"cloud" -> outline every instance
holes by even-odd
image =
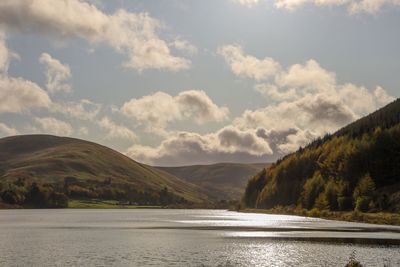
[[[229,111],[227,107],[218,107],[208,96],[204,91],[200,90],[187,90],[189,91],[184,91],[178,94],[174,99],[178,106],[184,118],[193,118],[198,124],[202,124],[208,122],[218,122],[226,120],[228,117]]]
[[[301,88],[313,92],[323,90],[330,90],[336,83],[336,75],[322,68],[317,61],[312,59],[307,61],[304,65],[300,64],[295,64],[289,67],[287,71],[275,72],[275,80],[276,84],[280,87],[297,88]]]
[[[283,9],[293,11],[302,7],[306,5],[312,5],[320,7],[343,6],[347,8],[349,14],[363,13],[372,14],[377,14],[383,7],[400,6],[400,0],[275,0],[271,2],[273,2],[275,7],[279,9]],[[258,0],[232,0],[235,2],[243,5],[249,7],[255,6],[261,2]]]
[[[59,113],[63,114],[69,117],[84,120],[92,120],[97,116],[101,109],[102,105],[91,101],[86,99],[82,99],[78,101],[60,102],[53,102],[49,110],[50,112]]]
[[[15,58],[19,59],[19,55],[11,51],[10,50],[7,46],[6,43],[6,37],[4,31],[3,32],[0,28],[0,75],[3,75],[8,73],[8,69],[11,59]]]
[[[43,117],[39,118],[35,118],[35,122],[39,125],[40,131],[44,133],[57,135],[62,136],[69,136],[73,133],[73,129],[71,125],[68,123],[57,119],[52,117]]]
[[[198,49],[186,40],[184,40],[180,38],[176,38],[172,44],[173,46],[174,47],[179,50],[185,51],[190,54],[196,54],[198,51]]]
[[[226,45],[218,48],[218,53],[224,58],[226,62],[229,66],[232,72],[239,76],[250,78],[257,80],[257,81],[264,80],[275,74],[280,68],[280,64],[275,61],[271,58],[267,57],[263,59],[259,59],[255,57],[249,55],[245,55],[241,47],[237,45]]]
[[[190,68],[190,60],[172,55],[168,43],[158,36],[157,31],[162,28],[162,24],[157,20],[151,17],[146,13],[133,13],[120,9],[110,15],[100,10],[93,4],[78,0],[58,1],[36,0],[5,0],[0,2],[0,24],[14,31],[43,34],[60,38],[80,38],[92,43],[105,43],[118,52],[127,55],[127,59],[123,65],[128,68],[132,68],[141,71],[147,69],[162,69],[175,71]]]
[[[4,77],[0,77],[0,112],[20,113],[28,110],[32,108],[46,108],[50,106],[51,101],[47,93],[36,84],[32,82],[20,78]]]
[[[258,84],[255,86],[255,90],[266,97],[276,101],[288,100],[295,99],[298,97],[295,89],[291,89],[284,91],[279,89],[276,85],[270,84]]]
[[[150,131],[155,131],[159,132],[170,122],[178,120],[182,120],[183,117],[179,107],[176,103],[174,97],[166,93],[162,92],[156,92],[156,93],[136,99],[132,99],[122,105],[121,111],[123,114],[136,120],[146,125],[147,129]]]
[[[257,136],[255,131],[249,130],[242,131],[229,125],[214,133],[204,135],[188,132],[180,132],[172,134],[157,147],[153,147],[138,145],[134,145],[127,150],[126,154],[134,159],[144,163],[165,165],[190,164],[207,164],[215,162],[228,161],[244,161],[253,162],[258,160],[262,160],[262,156],[271,155],[272,151],[269,145],[264,139]]]
[[[233,1],[244,6],[248,7],[252,7],[258,4],[259,2],[259,0],[235,0]]]
[[[87,136],[89,133],[89,131],[87,127],[83,126],[79,128],[78,132],[80,135]]]
[[[275,60],[268,58],[270,62],[279,67],[270,68],[266,73],[253,67],[263,61],[253,56],[246,55],[240,47],[232,45],[234,51],[240,51],[240,57],[233,57],[235,61],[227,60],[228,64],[234,63],[231,69],[235,75],[252,79],[256,82],[255,89],[274,101],[266,107],[245,110],[241,115],[233,119],[230,124],[216,131],[203,135],[191,132],[169,132],[165,130],[165,138],[159,145],[154,147],[139,145],[134,145],[127,150],[126,154],[136,160],[150,164],[165,165],[205,164],[224,161],[249,162],[265,162],[272,161],[286,154],[294,151],[319,137],[332,132],[368,113],[373,111],[395,99],[379,86],[372,90],[364,87],[349,83],[342,84],[337,81],[336,74],[323,68],[317,61],[313,59],[284,68]],[[197,123],[203,122],[198,118],[207,118],[212,116],[219,107],[212,103],[206,95],[197,91],[185,91],[175,97],[161,92],[128,102],[129,109],[121,111],[127,112],[144,122],[150,121],[154,124],[165,125],[169,122],[190,118],[195,121],[198,114]],[[194,111],[185,114],[185,109],[196,107]],[[248,64],[249,57],[254,64]],[[235,60],[243,57],[247,60]],[[198,101],[201,99],[209,101]]]
[[[191,119],[198,124],[203,124],[207,122],[219,122],[227,119],[229,111],[226,107],[219,107],[210,99],[204,91],[198,90],[190,90],[179,93],[176,97],[163,92],[159,92],[136,99],[132,99],[121,106],[121,112],[127,116],[133,118],[147,126],[148,130],[157,131],[163,133],[168,123],[184,120]]]
[[[220,130],[217,134],[219,142],[225,151],[232,153],[238,152],[245,152],[255,156],[261,156],[267,154],[269,155],[273,153],[268,143],[263,139],[258,136],[254,130],[250,129],[243,130],[236,128],[232,126],[227,126]]]
[[[18,132],[15,128],[9,127],[9,126],[5,124],[0,122],[0,135],[3,136],[10,136],[18,134]]]
[[[340,84],[336,78],[336,74],[325,69],[315,60],[311,59],[302,64],[294,64],[286,69],[281,67],[275,68],[266,75],[243,75],[243,73],[253,73],[252,64],[248,64],[245,60],[237,60],[235,68],[231,68],[235,75],[251,77],[256,81],[264,81],[255,85],[255,90],[274,102],[268,106],[252,110],[247,110],[240,116],[233,120],[232,125],[242,130],[262,128],[267,130],[262,134],[276,153],[286,153],[296,150],[299,146],[303,146],[314,139],[327,133],[331,133],[343,126],[373,111],[394,100],[382,87],[378,86],[373,90],[350,83]],[[262,61],[250,55],[244,54],[242,48],[234,45],[235,50],[241,51],[240,58],[251,58],[255,62]],[[279,66],[281,65],[273,59],[268,60]],[[231,61],[226,62],[232,66]],[[275,138],[270,138],[272,133]]]
[[[121,125],[116,124],[107,117],[104,117],[96,123],[102,128],[108,131],[106,138],[115,138],[131,140],[137,140],[137,135],[132,131],[126,127]]]
[[[58,60],[53,57],[47,53],[42,53],[38,61],[46,66],[46,74],[47,82],[46,86],[48,91],[51,93],[55,93],[58,91],[71,92],[71,86],[66,82],[71,76],[71,72],[69,66],[63,64]]]
[[[310,4],[318,6],[345,6],[350,14],[361,13],[375,14],[379,12],[383,7],[396,6],[400,5],[400,0],[275,0],[275,6],[278,8],[290,10],[292,11],[301,7],[305,5]]]
[[[379,12],[384,6],[398,6],[400,5],[400,1],[398,0],[361,0],[357,1],[350,1],[348,8],[350,13],[363,13],[363,12],[371,14],[375,14]]]
[[[4,33],[0,33],[0,112],[20,113],[28,110],[32,108],[45,108],[50,106],[51,101],[47,93],[35,83],[21,78],[8,77],[8,69],[11,59],[19,56],[8,50],[6,45]]]

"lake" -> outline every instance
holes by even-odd
[[[344,266],[354,250],[357,259],[367,266],[381,266],[385,263],[389,263],[393,266],[400,266],[400,227],[341,222],[294,216],[239,213],[221,210],[184,210],[152,209],[118,210],[61,209],[57,210],[0,210],[0,266]]]

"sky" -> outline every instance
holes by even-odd
[[[321,136],[334,132],[341,127],[389,103],[400,96],[400,0],[159,0],[155,1],[103,0],[1,0],[0,5],[0,137],[21,134],[48,134],[85,139],[108,146],[140,162],[162,166],[174,166],[223,162],[271,162]]]

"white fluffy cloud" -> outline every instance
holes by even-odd
[[[71,92],[71,86],[66,82],[71,76],[71,72],[69,66],[61,63],[61,62],[53,57],[47,53],[42,53],[38,61],[46,66],[46,73],[47,83],[46,85],[47,89],[50,93],[54,93],[58,91]]]
[[[308,60],[304,65],[300,64],[295,64],[289,67],[288,71],[275,72],[275,80],[276,84],[280,87],[297,88],[302,88],[309,91],[313,92],[323,90],[331,90],[336,83],[336,78],[335,74],[328,71],[322,68],[317,61],[313,60]]]
[[[2,0],[0,4],[0,23],[9,29],[24,32],[33,32],[55,36],[60,38],[75,37],[81,38],[91,43],[104,43],[110,46],[118,52],[126,54],[128,58],[123,65],[129,68],[133,68],[140,71],[151,68],[176,71],[189,68],[190,60],[172,55],[168,43],[159,37],[157,31],[163,26],[160,22],[145,13],[132,13],[122,9],[117,10],[114,14],[109,15],[98,9],[95,5],[79,0],[58,1],[38,0]]]
[[[259,59],[253,56],[245,55],[241,47],[237,45],[226,45],[219,48],[218,53],[223,56],[226,62],[234,74],[244,77],[252,78],[256,80],[263,80],[268,78],[276,73],[280,69],[280,65],[275,61],[271,58],[267,57],[263,59]]]
[[[4,112],[19,113],[26,111],[32,108],[47,108],[52,103],[47,93],[36,84],[32,82],[20,78],[4,77],[0,77],[0,112]]]
[[[51,134],[62,136],[69,136],[73,133],[73,129],[71,125],[68,123],[52,117],[43,117],[39,118],[35,118],[35,122],[38,124],[39,128],[42,133]]]
[[[0,122],[0,135],[3,136],[10,136],[18,134],[18,132],[15,128],[9,127],[9,126],[5,124]]]
[[[261,94],[273,100],[281,101],[284,100],[292,100],[297,98],[298,97],[295,89],[292,88],[286,91],[282,90],[275,85],[273,84],[268,84],[262,83],[264,84],[258,84],[255,86],[255,90]]]
[[[131,140],[137,140],[137,135],[131,130],[124,126],[120,125],[118,125],[112,121],[107,117],[103,117],[102,119],[97,122],[97,124],[108,132],[106,136],[106,138],[115,138]]]
[[[300,8],[305,5],[313,5],[322,7],[325,6],[345,6],[350,14],[360,13],[364,13],[375,14],[380,11],[383,7],[398,6],[400,5],[400,0],[273,0],[275,7],[292,11]],[[257,5],[261,1],[257,0],[233,0],[236,2],[245,6],[250,7]]]
[[[238,54],[239,56],[229,56],[227,62],[234,74],[242,77],[253,78],[257,83],[255,89],[273,101],[270,105],[263,108],[251,109],[245,111],[228,125],[217,131],[203,135],[191,132],[168,132],[165,140],[155,147],[134,145],[128,149],[126,153],[136,160],[151,164],[169,165],[186,164],[204,164],[225,161],[254,162],[259,161],[270,161],[296,150],[301,146],[305,146],[311,141],[327,133],[331,133],[362,116],[381,107],[395,99],[382,88],[378,86],[374,90],[348,83],[344,84],[338,83],[335,73],[326,70],[315,60],[310,60],[302,64],[297,64],[284,68],[273,59],[268,58],[268,66],[274,66],[259,70],[256,65],[263,64],[264,60],[245,54],[239,46],[224,46],[235,52],[220,52],[226,59],[227,55]],[[131,101],[122,110],[143,121],[151,121],[157,124],[164,125],[169,122],[185,117],[181,102],[191,108],[201,106],[208,107],[213,106],[207,100],[204,105],[196,104],[199,99],[205,99],[196,91],[186,91],[175,97],[160,92],[153,95]],[[187,117],[191,117],[195,114],[202,115],[198,118],[208,117],[205,114],[214,114],[206,109],[203,113],[199,107],[196,112],[192,111]],[[212,110],[219,109],[215,106]]]
[[[272,151],[268,143],[262,138],[257,135],[255,131],[251,130],[240,130],[231,126],[223,128],[215,133],[203,135],[187,132],[181,132],[172,134],[157,147],[151,147],[139,145],[134,145],[127,150],[127,155],[141,162],[152,164],[168,165],[185,164],[206,164],[215,162],[226,161],[253,161],[260,160],[263,156],[272,154]]]
[[[49,107],[51,100],[46,92],[36,84],[30,81],[20,78],[9,77],[8,73],[8,69],[10,61],[13,57],[17,57],[17,55],[10,51],[6,45],[4,33],[0,33],[0,113],[3,112],[20,113],[28,110],[32,108],[38,108]]]
[[[241,129],[254,129],[258,127],[268,129],[264,136],[268,142],[283,153],[290,152],[320,136],[326,133],[330,133],[362,116],[371,112],[394,100],[383,88],[378,86],[373,90],[352,84],[339,84],[336,79],[336,74],[323,69],[316,60],[310,60],[303,64],[294,64],[286,69],[279,67],[268,75],[252,76],[255,81],[263,80],[264,83],[256,84],[255,89],[275,103],[266,107],[253,110],[247,110],[239,117],[233,121],[233,125]],[[232,67],[232,72],[239,76],[252,70],[252,65],[244,61],[235,62],[242,65],[235,69],[244,69],[240,73]],[[268,137],[272,133],[276,136],[281,136],[277,140],[273,140]],[[243,58],[255,58],[252,56],[246,55],[241,52]],[[242,51],[241,47],[237,48]]]
[[[180,92],[176,97],[163,92],[157,92],[151,95],[145,96],[141,98],[131,100],[123,104],[121,111],[124,115],[133,118],[142,123],[150,130],[162,131],[166,127],[168,123],[187,119],[191,119],[198,124],[202,124],[208,122],[218,122],[227,119],[229,111],[226,107],[219,107],[210,99],[204,91],[194,90]]]

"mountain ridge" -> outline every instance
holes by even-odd
[[[155,168],[165,171],[177,177],[185,180],[202,188],[206,191],[210,198],[217,200],[239,200],[244,191],[244,188],[249,178],[250,178],[264,167],[268,165],[268,163],[256,163],[252,164],[240,163],[234,163],[224,162],[224,163],[189,165],[190,166],[162,167],[156,166]]]

